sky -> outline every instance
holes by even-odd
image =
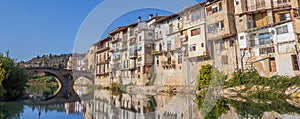
[[[91,0],[15,0],[0,0],[0,52],[4,53],[9,50],[10,56],[19,60],[20,61],[25,61],[37,56],[37,55],[70,53],[75,52],[83,53],[88,50],[89,46],[106,36],[107,32],[119,26],[127,25],[137,21],[137,16],[142,16],[143,21],[147,19],[149,14],[153,14],[166,15],[180,11],[184,7],[194,4],[200,1],[190,0],[169,0]]]

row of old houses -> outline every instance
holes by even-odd
[[[110,32],[108,37],[100,40],[91,46],[88,53],[90,62],[88,67],[95,70],[95,85],[109,85],[115,82],[123,84],[146,85],[150,84],[157,85],[167,85],[190,86],[194,85],[198,72],[203,65],[210,64],[230,77],[233,72],[240,69],[256,69],[263,76],[270,77],[276,75],[294,76],[299,74],[299,58],[298,53],[299,49],[300,33],[299,0],[206,0],[206,1],[184,8],[177,13],[167,16],[159,16],[150,14],[148,19],[143,22],[139,16],[137,22],[126,26],[119,27]]]

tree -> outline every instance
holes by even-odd
[[[214,86],[218,86],[223,85],[223,81],[226,77],[226,75],[222,72],[221,72],[214,68],[210,65],[209,64],[207,65],[202,66],[199,72],[197,79],[197,89],[200,90],[204,88],[206,88],[210,85]]]
[[[6,100],[11,100],[18,99],[23,96],[23,94],[26,82],[27,82],[27,77],[25,71],[25,70],[20,64],[14,63],[16,62],[12,59],[5,57],[1,57],[0,55],[0,62],[2,65],[1,70],[2,68],[5,70],[5,74],[2,82],[2,86],[5,91],[4,95],[6,96],[0,96],[6,98]]]
[[[5,76],[5,72],[6,72],[2,67],[2,63],[0,63],[0,86],[2,86],[2,81],[4,80]]]

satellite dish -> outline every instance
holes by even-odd
[[[276,33],[276,29],[272,28],[271,29],[270,27],[269,32],[271,35],[275,35]]]

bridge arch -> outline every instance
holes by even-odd
[[[84,76],[79,76],[81,77],[76,77],[78,78],[74,80],[74,85],[93,85],[93,84],[92,80],[88,77]]]
[[[53,68],[26,68],[27,75],[30,77],[32,77],[34,74],[44,72],[42,73],[49,74],[50,74],[57,78],[62,87],[72,87],[74,84],[74,80],[76,80],[80,77],[85,77],[91,81],[93,85],[93,76],[91,72],[79,71],[63,69]]]

